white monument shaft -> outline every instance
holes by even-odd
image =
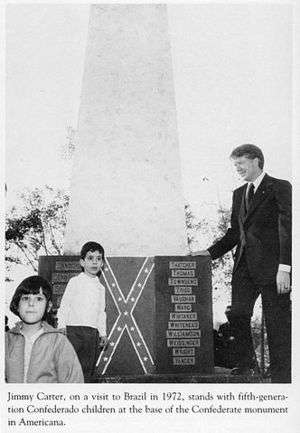
[[[71,199],[65,243],[65,253],[77,254],[82,244],[89,240],[101,242],[109,256],[144,256],[185,254],[187,245],[184,215],[184,203],[182,187],[170,45],[168,36],[167,13],[165,5],[114,5],[92,5],[89,28],[78,129],[78,137],[74,162],[71,190]]]

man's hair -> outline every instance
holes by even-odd
[[[104,249],[99,243],[91,241],[89,241],[82,246],[80,254],[81,259],[85,260],[86,255],[89,251],[93,252],[98,251],[101,253],[103,261],[105,254]]]
[[[41,289],[46,299],[46,306],[44,315],[42,319],[49,322],[51,319],[51,312],[47,309],[52,300],[52,288],[50,284],[47,280],[42,277],[38,276],[30,276],[23,280],[16,289],[10,304],[10,310],[16,315],[20,317],[18,312],[19,304],[22,295],[35,294],[39,294]]]
[[[244,156],[248,158],[254,160],[252,159],[258,158],[259,162],[258,161],[259,168],[263,169],[264,165],[264,158],[263,153],[260,148],[252,144],[244,144],[235,148],[232,152],[230,156],[230,158],[234,158],[232,159],[238,158]]]

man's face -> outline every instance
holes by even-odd
[[[98,251],[88,251],[85,257],[85,258],[80,260],[80,265],[84,268],[84,272],[91,276],[96,276],[102,267],[103,265],[103,261],[102,254]]]
[[[233,163],[237,171],[237,172],[242,179],[248,182],[252,182],[253,181],[259,176],[262,171],[259,167],[258,162],[259,164],[259,162],[258,158],[251,159],[246,156],[240,156],[242,157],[235,158],[233,159]]]
[[[225,311],[225,314],[228,321],[230,322],[232,317],[231,309],[229,309]]]

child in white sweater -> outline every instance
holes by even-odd
[[[81,255],[80,264],[83,270],[80,274],[70,279],[63,295],[58,313],[58,327],[66,329],[67,336],[73,345],[80,361],[85,379],[85,382],[92,382],[97,359],[100,350],[104,349],[107,343],[106,328],[105,295],[105,289],[99,280],[104,261],[104,250],[102,246],[95,242],[88,242],[81,248]]]

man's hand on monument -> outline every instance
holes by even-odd
[[[208,250],[201,250],[197,251],[191,252],[191,255],[194,256],[210,256],[210,254]]]
[[[289,292],[290,290],[290,273],[282,270],[278,270],[276,278],[277,288],[278,295],[279,294],[284,294]]]

